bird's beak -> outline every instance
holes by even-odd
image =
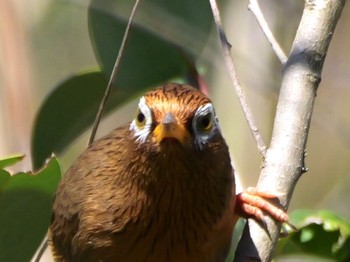
[[[191,136],[183,125],[177,123],[175,116],[171,113],[170,112],[165,115],[165,116],[161,123],[157,125],[154,131],[153,132],[156,139],[159,144],[162,141],[166,138],[173,138],[177,140],[182,144],[184,144],[186,140]]]

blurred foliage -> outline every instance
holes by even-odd
[[[275,256],[281,255],[286,256],[291,255],[304,254],[331,259],[335,261],[350,261],[350,221],[340,217],[332,211],[326,210],[313,211],[311,210],[297,210],[292,213],[290,217],[292,222],[298,229],[297,231],[290,231],[287,237],[280,239],[277,246]]]
[[[11,166],[17,163],[22,160],[25,156],[22,154],[15,154],[13,155],[5,157],[7,158],[0,159],[0,168],[3,172],[4,171],[3,169],[7,167]]]
[[[18,155],[14,156],[9,156],[0,160],[0,256],[0,261],[29,261],[38,247],[47,230],[49,223],[51,204],[55,190],[61,176],[60,166],[56,157],[52,157],[45,165],[42,169],[36,172],[20,172],[13,175],[3,168],[9,167],[22,159],[24,155]]]
[[[128,0],[118,1],[92,1],[88,7],[89,26],[92,45],[97,58],[106,77],[97,71],[73,76],[56,86],[44,102],[38,113],[34,126],[32,145],[32,154],[34,166],[38,168],[52,152],[60,153],[88,127],[92,124],[107,83],[107,79],[111,74],[120,44],[125,30],[127,19],[120,14],[120,10],[127,8],[131,9],[133,3]],[[208,2],[202,1],[192,1],[182,0],[175,3],[156,0],[146,2],[149,6],[139,10],[140,16],[150,15],[146,11],[148,7],[153,9],[152,16],[157,13],[171,17],[183,25],[183,29],[187,31],[192,30],[197,32],[196,37],[200,37],[201,41],[197,38],[192,41],[197,43],[195,49],[191,46],[165,39],[148,29],[146,23],[135,23],[131,31],[116,80],[108,103],[109,107],[107,111],[119,107],[128,100],[141,93],[146,89],[175,77],[187,78],[191,76],[196,58],[202,49],[211,29],[211,13]],[[188,11],[183,12],[183,8]]]
[[[34,166],[39,167],[52,152],[59,153],[77,137],[85,129],[90,126],[94,119],[101,100],[104,93],[104,88],[107,84],[107,80],[104,74],[99,71],[91,71],[73,76],[63,82],[46,98],[37,114],[32,140],[32,155]],[[111,97],[111,101],[119,101],[126,96],[120,93],[113,92]]]

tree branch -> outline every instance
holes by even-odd
[[[305,170],[304,163],[304,154],[316,92],[320,82],[323,65],[334,30],[346,0],[306,0],[302,17],[292,48],[290,56],[283,70],[281,88],[274,125],[272,138],[258,184],[258,189],[265,191],[283,193],[279,200],[282,205],[287,208],[297,181]],[[254,261],[271,261],[273,250],[279,235],[280,225],[266,216],[267,231],[263,229],[253,220],[249,219],[236,252],[235,261],[246,261],[250,259]]]
[[[261,134],[260,133],[256,123],[254,119],[253,114],[249,106],[243,89],[239,82],[233,61],[231,54],[231,46],[227,39],[221,22],[220,13],[215,0],[210,0],[210,3],[219,37],[223,52],[224,59],[228,70],[229,75],[238,98],[242,109],[249,127],[256,141],[257,147],[263,159],[265,158],[266,150],[266,146]]]
[[[248,6],[248,9],[253,13],[261,28],[272,48],[282,64],[285,64],[287,60],[287,57],[279,44],[272,33],[264,17],[263,13],[262,13],[259,5],[258,0],[250,0],[250,2]]]
[[[129,18],[123,37],[113,69],[107,86],[104,95],[102,99],[95,119],[93,125],[91,133],[89,139],[88,144],[90,145],[94,140],[100,121],[106,104],[113,86],[114,86],[115,82],[117,78],[117,74],[119,70],[121,58],[122,58],[125,48],[126,43],[129,37],[129,34],[134,17],[136,13],[136,11],[141,0],[135,0],[135,2],[130,15]]]

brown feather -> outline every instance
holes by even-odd
[[[235,223],[233,216],[235,202],[234,181],[228,150],[224,140],[220,134],[214,137],[203,150],[198,150],[192,142],[185,146],[174,140],[168,140],[159,145],[151,137],[141,144],[137,143],[132,132],[127,125],[113,131],[105,137],[95,142],[85,150],[63,177],[56,194],[53,206],[50,240],[55,254],[58,261],[224,261],[230,245],[232,231]],[[153,114],[154,122],[159,123],[166,112],[172,111],[178,122],[189,128],[193,117],[199,106],[211,101],[192,87],[173,84],[168,84],[162,88],[148,92],[145,96],[146,101]]]

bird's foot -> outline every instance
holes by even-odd
[[[278,197],[278,195],[263,191],[260,191],[252,187],[248,187],[245,192],[239,193],[236,197],[235,214],[245,218],[253,218],[262,223],[265,224],[264,212],[266,213],[278,221],[289,224],[289,219],[288,214],[281,208],[283,207],[278,207],[270,203],[267,199],[273,199]]]

